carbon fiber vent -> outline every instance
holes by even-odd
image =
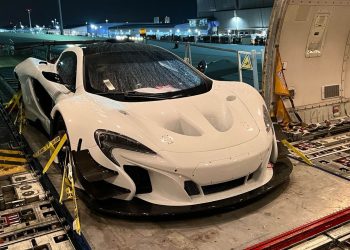
[[[184,187],[185,191],[189,194],[188,195],[192,196],[193,195],[199,195],[200,193],[200,192],[197,185],[192,181],[185,181],[184,183]]]
[[[136,187],[136,194],[140,194],[151,193],[152,191],[152,186],[149,174],[147,170],[137,166],[128,165],[124,165],[124,169],[125,171],[130,177],[134,182]]]

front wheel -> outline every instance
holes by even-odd
[[[70,149],[70,145],[69,138],[67,138],[67,140],[60,151],[55,159],[55,163],[58,164],[59,167],[63,174],[63,172],[64,167],[69,161]],[[62,117],[63,116],[59,116],[55,124],[54,131],[52,139],[58,136],[59,135],[61,139],[66,133],[68,137],[66,126]]]

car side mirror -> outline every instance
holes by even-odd
[[[42,74],[45,78],[46,79],[50,81],[55,82],[60,84],[64,84],[63,80],[62,79],[58,74],[51,72],[47,72],[43,71]]]
[[[46,79],[53,82],[61,84],[66,87],[69,91],[74,92],[75,92],[75,88],[74,88],[70,85],[64,82],[60,76],[60,75],[57,74],[52,72],[47,72],[43,71],[42,74],[45,78]]]
[[[68,84],[64,84],[64,85],[69,91],[73,92],[77,91],[76,90],[73,86]]]
[[[198,63],[197,68],[200,72],[205,73],[207,68],[207,64],[205,60],[202,60]]]

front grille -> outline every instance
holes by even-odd
[[[245,182],[246,176],[226,182],[210,185],[202,186],[203,193],[206,195],[224,191],[237,187],[244,184]]]

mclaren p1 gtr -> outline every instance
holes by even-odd
[[[114,214],[135,215],[160,215],[203,211],[230,206],[259,195],[285,181],[291,172],[291,168],[279,163],[277,143],[273,125],[263,99],[253,87],[240,82],[224,82],[212,80],[172,53],[161,48],[145,44],[100,42],[92,44],[69,47],[63,51],[57,61],[53,63],[30,57],[15,67],[15,73],[20,81],[27,120],[40,122],[48,134],[53,136],[65,132],[70,139],[65,149],[66,154],[73,154],[74,172],[78,178],[77,186],[85,200],[98,210]]]

